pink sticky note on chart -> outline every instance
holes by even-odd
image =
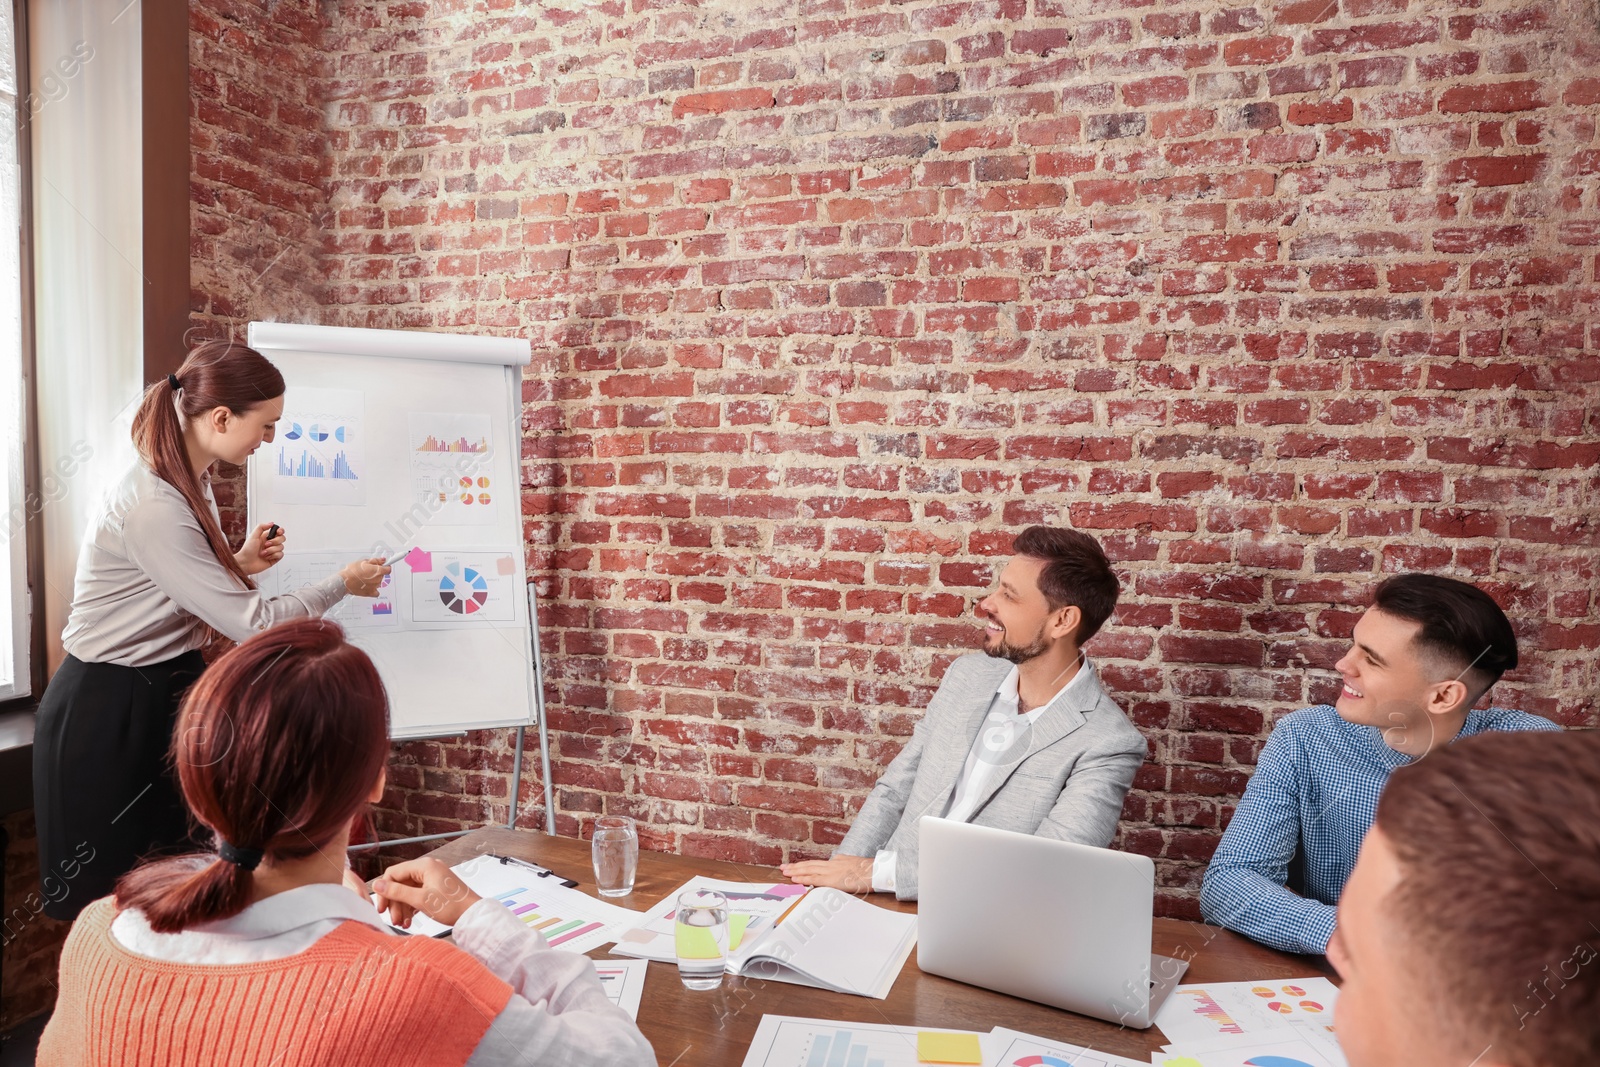
[[[414,573],[431,573],[431,553],[418,548],[413,548],[405,557],[405,562]]]

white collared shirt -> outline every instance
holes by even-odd
[[[467,909],[453,927],[453,941],[513,988],[513,997],[490,1025],[466,1067],[496,1067],[542,1063],[595,1067],[652,1067],[657,1061],[650,1046],[627,1013],[609,1001],[588,957],[549,948],[542,935],[525,925],[497,900],[482,899]],[[141,956],[164,962],[224,966],[275,960],[298,954],[346,921],[356,921],[393,934],[392,930],[371,904],[343,885],[315,884],[288,890],[252,904],[237,915],[173,933],[156,933],[138,909],[124,909],[113,921],[110,932],[119,945]]]
[[[1021,724],[1032,725],[1052,707],[1075,700],[1092,682],[1094,670],[1085,656],[1072,678],[1045,704],[1018,715],[1020,669],[1015,665],[998,687],[984,721],[978,731],[942,817],[959,822],[969,821],[998,778],[1004,777],[1027,753],[1026,745],[1032,731],[1021,728]],[[871,874],[872,890],[880,892],[894,892],[896,852],[880,849],[875,855]]]

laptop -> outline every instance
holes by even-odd
[[[1134,1028],[1146,1029],[1187,968],[1187,961],[1151,954],[1155,865],[1149,857],[924,816],[919,823],[918,965],[923,971]]]

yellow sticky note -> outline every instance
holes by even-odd
[[[681,924],[675,924],[675,947],[677,956],[686,959],[714,959],[724,954],[716,943],[712,930],[705,927],[693,927]]]
[[[743,913],[734,913],[729,916],[728,929],[729,951],[734,951],[741,945],[751,916]]]
[[[917,1059],[923,1063],[973,1065],[981,1065],[983,1060],[981,1045],[977,1034],[919,1031],[917,1037]]]

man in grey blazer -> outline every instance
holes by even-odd
[[[995,590],[977,604],[985,623],[983,654],[964,655],[951,665],[910,739],[871,791],[847,836],[829,860],[788,863],[781,870],[796,883],[836,887],[851,892],[892,891],[901,899],[917,899],[918,819],[928,815],[1097,846],[1108,845],[1115,833],[1124,798],[1148,750],[1144,739],[1101,686],[1096,671],[1079,650],[1112,613],[1120,586],[1099,544],[1091,537],[1075,530],[1033,526],[1018,537]]]

